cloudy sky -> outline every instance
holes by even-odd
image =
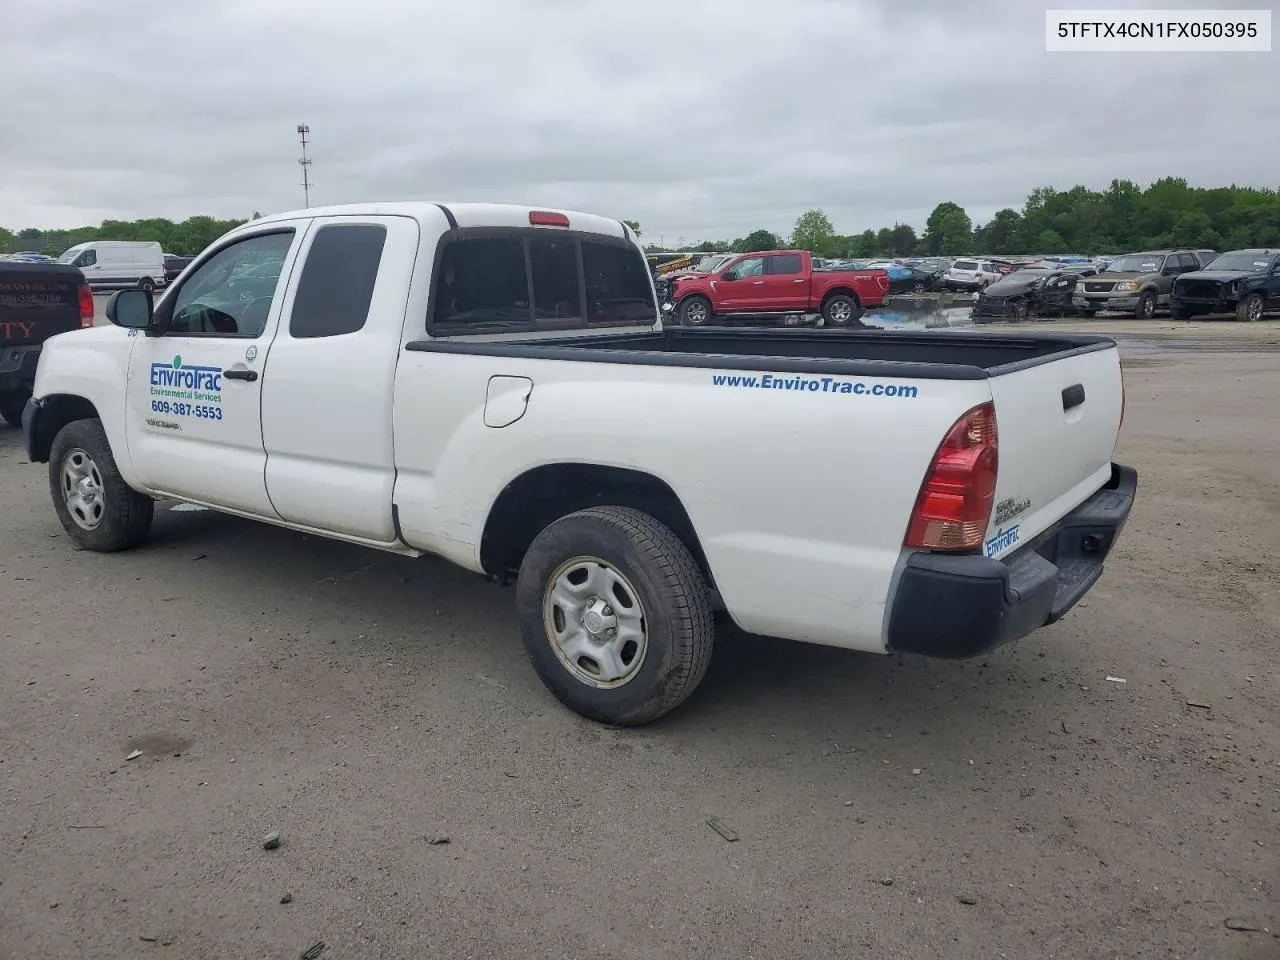
[[[296,124],[312,127],[313,204],[382,199],[500,200],[562,206],[640,221],[647,241],[735,237],[759,227],[787,232],[803,209],[821,206],[843,234],[903,221],[920,227],[934,204],[952,199],[980,222],[1001,206],[1019,207],[1030,188],[1182,176],[1197,184],[1280,185],[1280,54],[1052,54],[1044,52],[1044,4],[1023,0],[428,0],[114,0],[13,0],[0,33],[0,226],[64,227],[148,216],[242,216],[302,207]],[[1182,4],[1168,0],[1159,7],[1273,7],[1274,1]]]

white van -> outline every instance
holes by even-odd
[[[105,241],[89,241],[71,247],[63,253],[57,262],[79,267],[91,289],[121,289],[134,288],[153,290],[164,286],[166,281],[164,258],[160,242]]]

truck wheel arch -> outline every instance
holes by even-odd
[[[626,468],[586,463],[557,463],[532,468],[514,479],[504,487],[488,511],[480,546],[480,563],[486,575],[507,579],[517,571],[533,539],[550,523],[583,509],[602,505],[630,507],[650,515],[671,529],[692,553],[709,585],[714,590],[713,576],[688,512],[670,485],[651,474]]]
[[[34,425],[30,452],[32,462],[48,462],[53,441],[62,428],[73,421],[84,419],[100,419],[99,412],[91,401],[81,396],[69,394],[55,394],[40,399],[40,414]]]
[[[861,308],[860,296],[850,287],[834,287],[824,293],[821,303],[821,307],[825,308],[825,306],[832,297],[839,296],[847,296],[854,300],[855,304]]]

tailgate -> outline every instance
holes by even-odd
[[[44,274],[36,270],[0,270],[0,347],[40,344],[57,334],[80,328],[80,310],[78,294],[78,277],[61,271]]]
[[[990,383],[996,411],[999,462],[994,507],[984,546],[986,556],[998,556],[1027,543],[1091,496],[1108,480],[1122,412],[1123,392],[1118,350],[1114,347],[1069,355],[1003,374],[995,367]]]

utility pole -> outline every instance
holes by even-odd
[[[312,162],[307,155],[308,135],[310,131],[307,124],[299,124],[296,128],[300,138],[302,152],[298,162],[302,169],[304,194],[304,205],[309,208],[309,191],[312,184],[309,175],[309,170]]]

